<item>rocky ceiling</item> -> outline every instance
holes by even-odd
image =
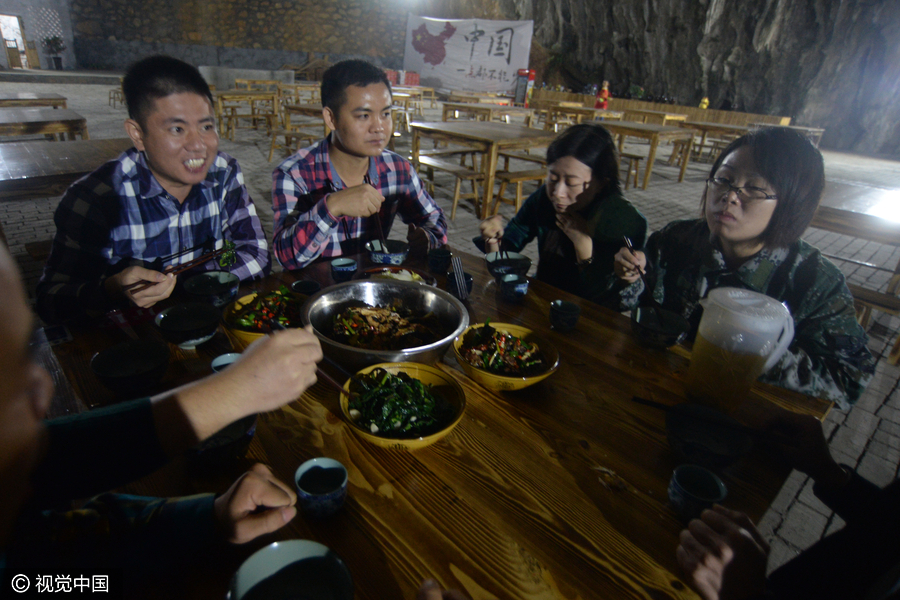
[[[532,66],[539,69],[539,78],[580,90],[584,85],[609,79],[614,93],[638,84],[655,97],[666,95],[683,104],[697,104],[704,95],[709,97],[710,107],[791,116],[795,123],[826,128],[823,147],[900,158],[900,0],[419,0],[419,14],[449,18],[534,19],[535,30]]]

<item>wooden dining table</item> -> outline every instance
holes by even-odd
[[[503,96],[498,96],[486,93],[482,94],[472,92],[451,92],[448,97],[448,102],[477,103],[483,103],[509,105],[513,104],[512,98]]]
[[[49,139],[57,139],[57,136],[65,136],[70,140],[74,140],[77,135],[85,140],[89,139],[86,120],[82,115],[70,109],[58,109],[43,107],[24,108],[20,107],[0,108],[0,136],[10,136],[43,135]]]
[[[246,457],[199,470],[180,460],[124,489],[142,495],[181,495],[204,491],[222,492],[254,462],[267,463],[278,478],[289,483],[301,462],[322,455],[340,461],[349,472],[349,492],[342,510],[325,520],[298,517],[281,529],[257,541],[185,566],[183,576],[154,577],[146,597],[221,599],[234,569],[255,550],[271,541],[302,538],[319,541],[341,557],[353,575],[357,599],[413,598],[420,582],[427,577],[464,592],[473,599],[643,598],[694,599],[676,563],[675,551],[682,526],[666,497],[671,472],[682,460],[666,441],[665,412],[632,401],[635,396],[668,405],[684,403],[688,350],[652,350],[637,345],[627,317],[532,279],[522,303],[505,302],[481,258],[454,250],[475,282],[465,306],[472,322],[524,324],[560,353],[559,369],[543,382],[516,392],[489,392],[464,375],[450,351],[437,366],[459,383],[466,395],[465,415],[452,432],[436,444],[412,452],[379,448],[356,436],[341,416],[338,393],[321,380],[284,408],[261,415]],[[87,367],[92,354],[127,338],[122,328],[98,326],[72,328],[73,340],[38,352],[63,391],[54,405],[58,415],[121,400],[101,387]],[[725,505],[758,519],[776,496],[790,469],[758,444],[744,458],[718,472],[729,489]],[[173,359],[158,392],[207,375],[212,356],[243,347],[223,330],[191,353],[172,347]],[[775,405],[824,418],[831,404],[757,382],[747,403],[757,407]],[[304,278],[333,286],[328,258],[295,272],[280,272],[242,288],[242,292],[263,291]],[[556,299],[577,303],[583,312],[573,333],[554,332],[548,320],[549,303]],[[136,336],[159,337],[149,320],[130,323]],[[424,261],[414,257],[405,265],[424,271]],[[323,362],[324,370],[342,381],[346,378]],[[365,255],[355,255],[361,268],[368,267]],[[444,275],[435,275],[438,288],[447,285]]]
[[[486,121],[492,121],[496,119],[502,119],[507,123],[510,116],[517,116],[524,117],[526,126],[531,126],[534,110],[529,108],[486,103],[443,102],[442,121],[458,118],[459,113],[473,117],[477,120]]]
[[[412,144],[413,165],[417,167],[422,138],[428,138],[438,142],[446,142],[470,147],[482,153],[481,167],[484,176],[482,212],[481,219],[487,218],[493,195],[493,189],[499,154],[502,151],[521,150],[545,147],[555,139],[555,133],[532,128],[522,125],[497,122],[465,121],[443,121],[439,122],[413,122],[411,126],[413,135]]]
[[[625,116],[625,120],[630,120],[650,124],[666,125],[673,124],[687,120],[687,115],[679,113],[641,109],[628,108],[624,110]]]
[[[41,140],[0,144],[0,202],[52,197],[62,194],[72,182],[118,156],[133,145],[131,138],[114,138],[110,139],[78,140],[64,143],[57,143]]]
[[[650,147],[646,163],[642,189],[646,189],[649,182],[658,146],[661,141],[683,141],[680,172],[678,181],[683,182],[692,147],[694,134],[693,130],[677,127],[641,123],[632,121],[623,120],[621,121],[605,121],[601,124],[608,129],[613,135],[619,135],[619,152],[623,151],[625,137],[629,136],[649,140]]]
[[[0,92],[0,108],[5,107],[40,107],[67,108],[67,98],[59,94],[53,93],[19,92]]]

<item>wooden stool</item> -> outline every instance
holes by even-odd
[[[624,160],[628,159],[628,168],[625,180],[625,189],[629,189],[629,184],[633,171],[634,177],[634,186],[638,188],[638,177],[640,162],[644,157],[640,155],[631,153],[622,152],[619,157]]]
[[[114,88],[109,91],[109,104],[115,109],[116,105],[117,100],[119,103],[124,104],[125,100],[123,92],[120,88]]]
[[[312,143],[321,137],[318,131],[312,131],[300,129],[280,129],[273,132],[272,139],[268,161],[272,161],[276,147],[286,149],[285,157],[291,155],[298,150],[301,142],[305,140]],[[284,136],[284,144],[278,144],[278,138]]]
[[[523,196],[522,191],[524,182],[531,181],[536,181],[540,186],[546,176],[546,169],[541,168],[528,171],[498,171],[495,177],[500,182],[500,186],[497,195],[495,196],[491,212],[491,216],[496,215],[498,211],[500,202],[514,205],[517,213],[520,209],[523,201]],[[514,199],[505,197],[505,192],[508,185],[514,183],[516,186],[516,194]]]
[[[455,184],[451,209],[450,220],[454,220],[459,200],[472,199],[476,215],[480,215],[479,206],[478,182],[483,179],[483,173],[469,168],[463,165],[459,165],[429,156],[419,155],[419,166],[424,168],[428,176],[427,180],[431,189],[431,194],[434,195],[434,171],[437,170],[449,173],[455,177]],[[461,194],[461,183],[465,180],[472,184],[472,193]],[[466,154],[472,153],[461,152],[463,162]]]

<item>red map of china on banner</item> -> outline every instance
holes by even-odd
[[[521,68],[527,68],[533,29],[533,21],[449,20],[428,18],[410,15],[408,19],[406,45],[404,59],[404,70],[419,73],[421,85],[442,89],[499,92],[513,92],[516,84],[516,71]]]

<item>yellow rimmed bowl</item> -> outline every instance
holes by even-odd
[[[246,346],[268,334],[265,332],[257,332],[246,329],[236,325],[235,321],[240,311],[257,300],[258,294],[259,293],[255,292],[237,299],[226,307],[222,315],[222,319],[226,328],[232,334]],[[306,300],[304,295],[292,292],[293,299],[298,300]]]
[[[403,372],[427,385],[432,385],[432,392],[450,404],[454,409],[454,414],[443,428],[432,434],[416,438],[400,438],[374,434],[354,422],[349,413],[349,399],[345,394],[340,394],[340,405],[345,420],[354,434],[379,447],[395,449],[413,450],[429,446],[446,436],[458,425],[465,411],[466,402],[464,390],[453,377],[436,367],[420,363],[406,362],[396,362],[392,363],[381,363],[367,367],[357,372],[356,376],[363,376],[380,367],[393,375]],[[345,390],[350,391],[350,379],[343,386]]]
[[[547,367],[539,373],[523,376],[500,375],[472,365],[462,356],[461,349],[465,335],[471,330],[482,327],[485,323],[479,323],[469,327],[460,335],[453,340],[453,347],[457,360],[464,372],[472,379],[487,389],[494,391],[513,391],[526,388],[545,379],[555,372],[559,365],[559,352],[550,342],[534,333],[531,329],[517,325],[504,323],[490,323],[494,329],[508,333],[529,343],[536,343]]]

